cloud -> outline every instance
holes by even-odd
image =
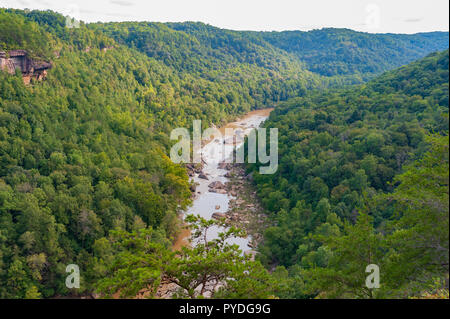
[[[30,2],[26,0],[17,0],[18,3],[24,6],[30,5]]]
[[[79,13],[86,14],[99,14],[99,15],[103,12],[97,11],[86,9],[81,8],[79,11],[81,12]]]
[[[110,3],[113,4],[121,6],[133,6],[134,4],[133,2],[122,0],[110,0]]]
[[[45,0],[35,0],[36,2],[45,6],[51,6],[52,4]]]
[[[84,9],[80,9],[80,13],[90,15],[95,15],[98,17],[105,17],[122,18],[129,19],[133,17],[133,15],[121,13],[111,13],[99,11]]]
[[[407,23],[415,23],[419,22],[423,20],[423,18],[409,18],[402,20]]]

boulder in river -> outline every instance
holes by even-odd
[[[201,175],[200,173],[198,177],[201,179],[209,180],[207,176],[203,173],[201,173]]]
[[[225,214],[217,212],[216,212],[212,214],[212,218],[217,219],[222,219],[228,217]]]
[[[222,194],[227,194],[227,191],[224,189],[216,189],[212,188],[208,190],[210,191],[209,192],[213,193]]]
[[[211,183],[207,186],[210,188],[217,189],[224,189],[225,187],[225,186],[222,182],[218,181],[216,181]]]

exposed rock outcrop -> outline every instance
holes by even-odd
[[[11,74],[15,74],[16,70],[19,70],[22,74],[23,79],[25,84],[29,84],[33,78],[38,81],[43,80],[47,74],[47,70],[51,68],[52,64],[48,62],[41,61],[37,61],[30,58],[26,50],[12,50],[7,53],[3,51],[0,51],[0,69],[5,71]]]

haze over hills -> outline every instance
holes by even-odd
[[[190,287],[212,269],[219,271],[226,285],[217,296],[235,298],[305,298],[323,296],[366,297],[360,291],[344,294],[328,280],[341,270],[349,281],[358,283],[363,279],[350,277],[355,268],[340,269],[336,256],[357,249],[343,244],[340,251],[330,243],[328,248],[317,236],[326,234],[330,241],[352,241],[359,228],[352,228],[367,195],[371,198],[385,194],[404,196],[397,183],[413,184],[407,176],[421,179],[416,167],[438,167],[437,175],[429,174],[429,180],[440,180],[437,184],[411,188],[417,193],[433,194],[437,186],[444,197],[445,173],[448,181],[448,158],[439,153],[448,141],[448,51],[433,53],[448,48],[448,32],[435,32],[412,35],[369,34],[343,29],[325,29],[308,32],[250,32],[226,30],[200,23],[152,23],[136,22],[80,24],[80,28],[67,28],[65,16],[48,11],[27,11],[0,8],[0,57],[8,67],[0,71],[0,298],[34,298],[73,294],[65,285],[65,266],[76,262],[83,270],[83,286],[76,294],[89,294],[96,290],[107,297],[120,291],[130,298],[148,286],[153,297],[162,279],[169,277],[184,289],[185,297],[194,297]],[[197,247],[177,255],[169,248],[181,229],[178,213],[190,204],[192,186],[185,167],[171,163],[167,155],[172,144],[168,135],[174,127],[191,127],[193,120],[202,119],[205,127],[211,123],[218,125],[252,109],[277,107],[267,124],[280,129],[280,170],[272,176],[253,176],[259,196],[274,226],[267,230],[259,259],[253,262],[234,249],[205,251]],[[405,242],[414,242],[423,230],[416,227],[420,216],[439,244],[448,234],[444,201],[429,194],[430,205],[414,202],[419,218],[400,203],[395,208],[411,219],[397,219],[392,233],[376,249],[383,252],[390,249],[390,259],[382,260],[392,271],[392,280],[379,297],[417,296],[424,292],[431,279],[443,279],[448,268],[430,266],[426,261],[445,263],[441,255],[412,249]],[[11,52],[24,49],[28,56],[21,61],[44,61],[49,68],[45,74],[25,82],[23,70],[17,68],[11,72]],[[393,218],[393,207],[382,203],[370,214],[374,219],[372,236],[379,237]],[[405,261],[409,258],[416,262],[401,271],[395,260]],[[426,218],[427,214],[443,219],[438,227]],[[415,267],[423,278],[407,281]],[[244,270],[251,269],[251,277],[242,276]],[[365,219],[357,225],[369,226]],[[441,162],[432,162],[430,158],[440,158]]]

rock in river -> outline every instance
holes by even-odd
[[[212,214],[212,218],[217,219],[222,219],[228,217],[225,214],[217,212],[216,212]]]
[[[208,191],[212,193],[223,194],[227,194],[227,191],[224,189],[211,189]]]
[[[210,188],[217,189],[224,189],[225,187],[225,186],[222,182],[218,181],[216,181],[211,183],[207,186]]]

